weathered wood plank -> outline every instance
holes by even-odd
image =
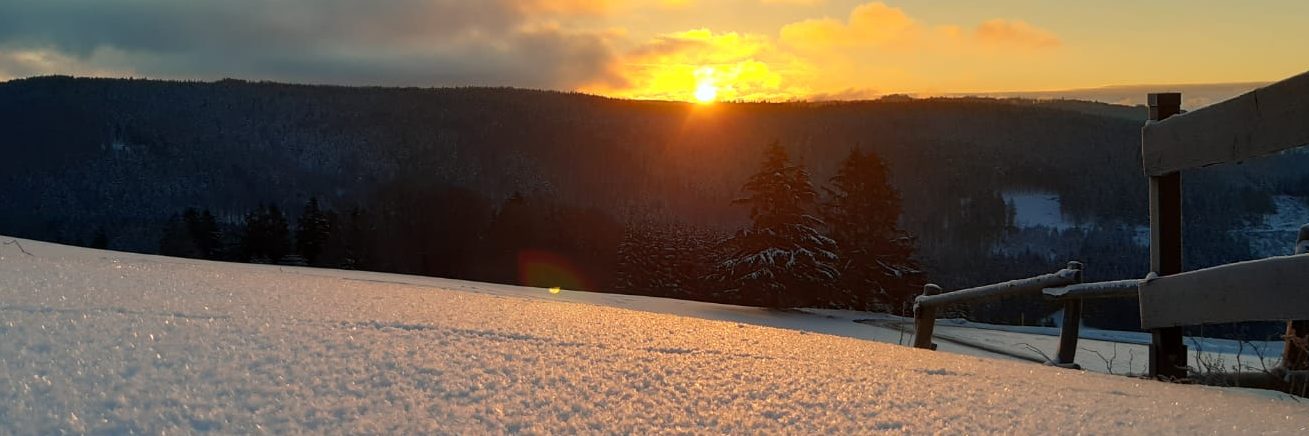
[[[1142,130],[1142,156],[1145,173],[1151,177],[1186,169],[1243,160],[1309,144],[1309,71],[1228,100],[1188,113],[1171,117],[1162,121],[1148,122]]]
[[[1150,271],[1161,276],[1182,272],[1182,193],[1180,172],[1149,176],[1150,249]],[[1149,376],[1177,379],[1186,378],[1187,350],[1182,340],[1182,332],[1180,326],[1152,330],[1152,339],[1149,351]],[[1162,121],[1180,114],[1181,95],[1177,93],[1157,93],[1148,95],[1150,121]]]
[[[1156,278],[1141,283],[1140,302],[1143,329],[1227,322],[1280,320],[1309,318],[1309,255],[1294,255],[1237,263]]]
[[[914,308],[915,328],[913,347],[923,349],[930,349],[935,350],[936,346],[932,342],[936,313],[936,308],[931,306],[924,306],[915,304]],[[939,294],[942,288],[934,284],[928,284],[924,286],[924,296],[931,296]]]
[[[1065,365],[1076,368],[1075,358],[1080,332],[1080,326],[1082,315],[1083,301],[1079,299],[1065,301],[1059,345],[1057,351],[1055,365]],[[1079,262],[1070,262],[1069,268],[1077,271],[1075,281],[1081,283],[1084,273],[1083,265]]]

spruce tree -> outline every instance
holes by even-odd
[[[298,251],[310,265],[318,265],[322,254],[331,236],[332,229],[328,214],[320,208],[317,197],[311,197],[304,207],[300,216],[297,221],[297,226],[295,238]]]
[[[88,244],[88,248],[103,249],[107,249],[108,245],[108,237],[104,227],[98,227]]]
[[[217,259],[221,257],[221,244],[222,236],[215,218],[209,210],[198,211],[193,208],[187,208],[184,212],[182,218],[188,233],[195,246],[197,253],[197,257],[207,259]]]
[[[173,214],[166,222],[162,237],[160,243],[159,253],[165,256],[195,258],[199,257],[200,253],[181,215]]]
[[[339,267],[352,270],[370,268],[374,267],[372,252],[373,242],[376,238],[376,230],[368,212],[363,208],[356,206],[344,215],[339,230],[333,233],[333,249],[328,251],[335,251],[339,253]]]
[[[290,232],[286,218],[276,205],[269,205],[267,210],[268,240],[268,254],[270,259],[275,263],[279,261],[291,252]]]
[[[690,228],[679,224],[638,221],[626,224],[624,236],[618,246],[618,255],[615,279],[615,291],[621,293],[677,298],[694,297],[699,279],[704,273],[702,266],[709,262],[700,257],[703,251],[699,249],[704,239]]]
[[[616,261],[614,291],[618,293],[629,294],[646,294],[650,291],[645,289],[646,276],[649,269],[647,262],[649,258],[647,250],[651,242],[646,228],[640,223],[627,222],[624,231],[624,235],[617,248]]]
[[[247,261],[276,263],[290,252],[290,236],[285,217],[275,205],[261,205],[258,209],[247,214],[245,220],[245,227],[242,240],[244,256]]]
[[[750,208],[751,225],[740,231],[728,242],[731,252],[730,258],[720,264],[716,276],[728,286],[727,293],[736,295],[741,302],[777,308],[824,304],[822,296],[840,275],[834,265],[837,260],[835,241],[823,233],[824,223],[815,216],[816,193],[804,168],[792,163],[780,143],[774,142],[767,147],[762,167],[742,186],[746,196],[734,202]]]
[[[901,210],[901,200],[898,193],[889,183],[886,166],[875,153],[865,154],[856,149],[851,151],[826,189],[828,199],[822,207],[823,217],[830,227],[833,238],[840,243],[839,249],[841,280],[832,298],[835,305],[864,310],[878,308],[885,309],[898,308],[913,291],[911,281],[920,273],[913,259],[911,240],[897,225]]]

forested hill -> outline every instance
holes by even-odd
[[[441,198],[404,197],[396,193],[451,188],[496,208],[514,194],[591,211],[619,224],[633,216],[658,217],[727,232],[743,223],[746,212],[730,203],[770,142],[777,140],[808,168],[817,185],[827,180],[852,147],[875,152],[887,163],[904,200],[903,227],[918,238],[918,254],[935,281],[953,284],[1004,277],[1030,265],[1044,271],[1065,255],[1090,258],[1089,274],[1096,275],[1096,258],[1119,259],[1120,266],[1100,268],[1101,274],[1144,272],[1143,251],[1114,246],[1132,243],[1137,226],[1146,223],[1146,187],[1137,152],[1144,109],[1083,102],[979,99],[891,99],[836,103],[720,103],[711,105],[617,100],[578,94],[495,88],[424,89],[309,86],[227,80],[212,83],[46,77],[0,82],[0,233],[80,244],[104,228],[110,248],[154,251],[167,218],[187,207],[209,208],[224,222],[234,222],[259,204],[270,202],[294,212],[311,196],[340,211],[390,198],[414,208],[442,209]],[[1194,262],[1249,255],[1249,250],[1214,251],[1244,244],[1218,228],[1251,223],[1274,210],[1274,195],[1303,196],[1309,188],[1305,170],[1309,157],[1297,154],[1225,169],[1202,170],[1188,180],[1188,231],[1207,234],[1190,239]],[[1015,192],[1056,197],[1061,221],[1038,235],[1023,224]]]

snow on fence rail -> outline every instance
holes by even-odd
[[[1056,301],[1061,301],[1104,298],[1118,298],[1137,297],[1142,280],[1138,279],[1086,283],[1080,283],[1066,286],[1043,289],[1043,294],[1047,300]]]
[[[1069,261],[1067,268],[1052,273],[1043,275],[943,293],[940,287],[934,284],[924,286],[924,294],[916,298],[914,306],[915,330],[913,347],[925,349],[935,349],[932,339],[935,325],[937,309],[947,305],[968,302],[988,300],[1009,296],[1040,293],[1047,288],[1067,286],[1082,282],[1083,264]],[[1049,363],[1061,366],[1073,366],[1079,332],[1081,307],[1081,300],[1071,300],[1066,303],[1059,347],[1055,361]]]

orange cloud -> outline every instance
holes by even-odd
[[[780,31],[781,40],[791,46],[804,49],[825,48],[836,46],[883,46],[895,43],[911,42],[918,33],[919,25],[902,10],[879,2],[874,2],[858,6],[852,10],[847,22],[829,18],[807,20],[786,25]]]
[[[926,26],[910,16],[901,9],[877,1],[854,7],[846,21],[827,18],[806,20],[786,25],[780,29],[780,40],[790,47],[810,52],[865,48],[892,50],[909,49],[947,51],[978,48],[1012,48],[1045,49],[1061,46],[1061,41],[1054,33],[1034,26],[1022,20],[997,18],[983,22],[970,32],[955,24],[935,25],[930,33],[923,31]]]
[[[560,16],[615,15],[651,7],[656,10],[681,10],[696,4],[697,0],[515,0],[520,2],[520,9],[527,12]]]
[[[714,94],[718,100],[816,100],[877,98],[877,89],[927,91],[938,83],[923,78],[924,58],[965,60],[979,53],[1030,56],[1033,49],[1059,47],[1058,36],[1020,20],[992,19],[967,28],[954,24],[925,24],[905,11],[878,1],[855,6],[845,19],[819,18],[800,21],[781,26],[776,37],[751,33],[719,32],[703,29],[658,35],[633,45],[631,40],[610,69],[618,79],[581,88],[585,91],[623,98],[695,101],[697,89],[702,95]],[[974,80],[968,71],[959,71],[951,87]],[[812,0],[758,0],[762,2],[806,2]]]
[[[612,0],[524,0],[521,4],[522,9],[531,12],[557,14],[601,14],[609,12],[616,3]]]
[[[731,32],[715,33],[706,28],[658,36],[632,49],[622,56],[616,69],[626,82],[625,86],[618,87],[601,85],[588,87],[585,91],[626,98],[690,101],[694,99],[696,91],[708,85],[715,89],[718,100],[791,100],[807,95],[810,90],[801,85],[813,69],[799,58],[777,50],[774,43],[765,36]]]
[[[1000,46],[1013,46],[1040,49],[1057,47],[1061,45],[1061,41],[1056,35],[1049,31],[1035,27],[1021,20],[992,19],[983,23],[977,27],[973,34],[976,41],[984,44]]]

